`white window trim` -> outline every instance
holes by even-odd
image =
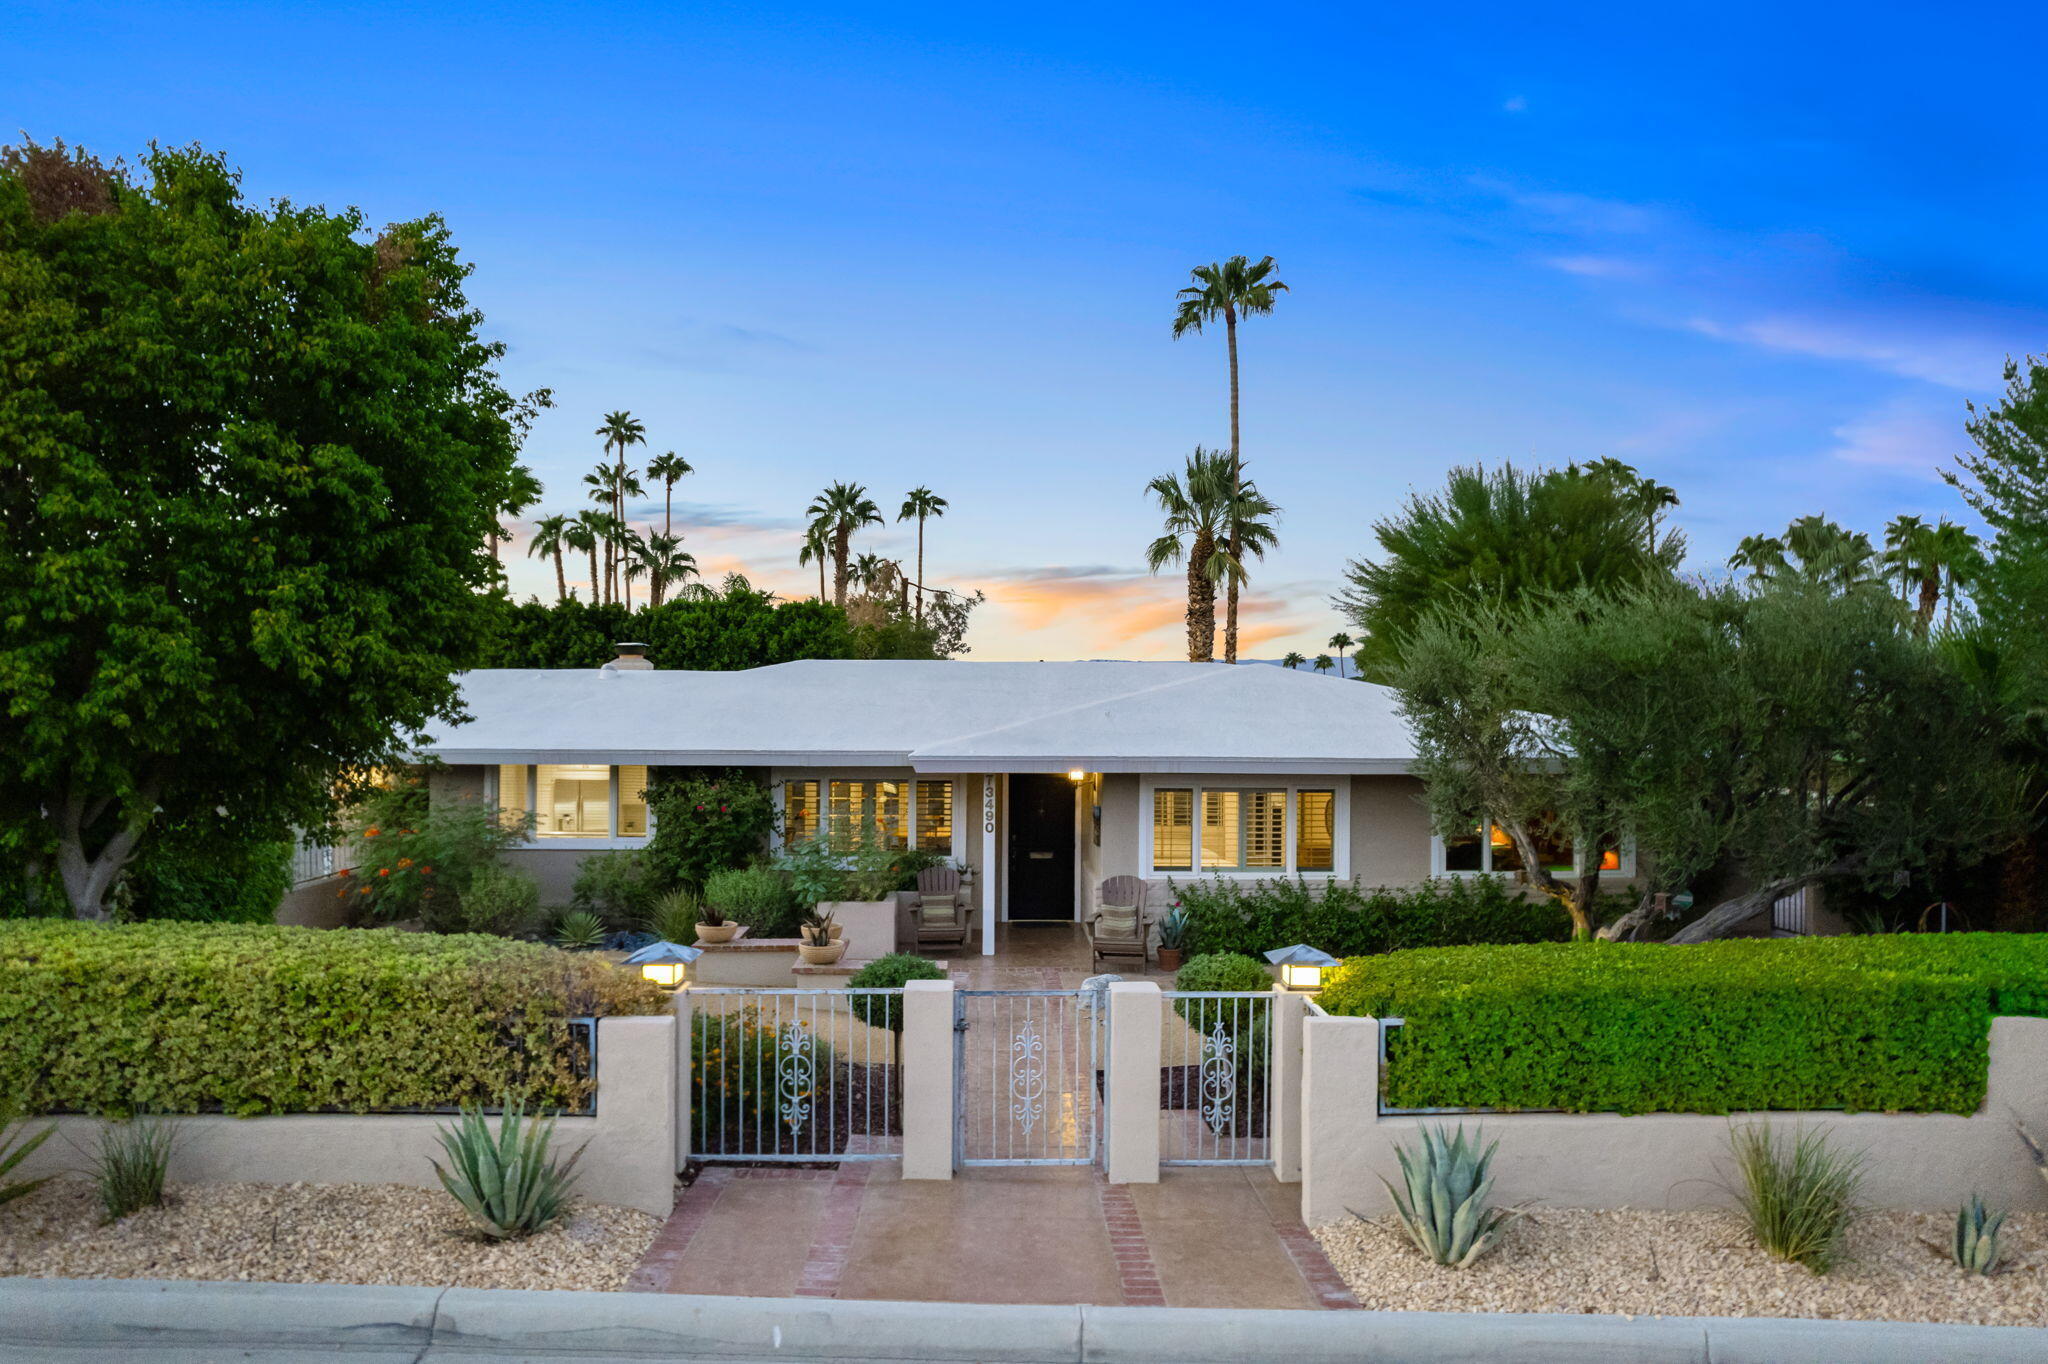
[[[650,802],[647,811],[648,832],[644,835],[628,836],[540,837],[534,832],[515,847],[513,851],[578,851],[631,850],[645,848],[654,834],[656,822],[655,810]],[[608,828],[617,829],[619,820],[619,765],[606,764],[608,773],[609,803]],[[492,766],[485,769],[486,800],[494,810],[502,810],[500,766]],[[537,763],[503,765],[523,767],[526,786],[524,801],[526,811],[531,815],[537,800]]]
[[[1431,877],[1436,878],[1470,878],[1490,875],[1511,877],[1518,874],[1517,869],[1493,870],[1490,838],[1481,840],[1483,869],[1447,869],[1447,851],[1445,842],[1441,835],[1433,832],[1431,838]],[[1620,880],[1634,879],[1636,872],[1636,850],[1632,840],[1624,838],[1619,848],[1619,869],[1601,872],[1603,878],[1611,877]],[[1575,844],[1572,877],[1583,875],[1583,858]]]
[[[906,798],[906,846],[908,850],[919,850],[918,789],[923,782],[943,782],[951,786],[951,842],[943,855],[964,866],[965,858],[961,848],[961,800],[968,779],[959,774],[913,775],[907,778],[893,777],[848,776],[828,773],[820,776],[774,776],[771,781],[772,796],[778,817],[770,842],[771,850],[779,851],[786,846],[785,833],[787,814],[786,792],[790,782],[814,782],[819,788],[820,812],[829,802],[829,783],[833,781],[862,782],[866,783],[896,781],[908,787]]]
[[[1138,815],[1138,875],[1149,880],[1164,877],[1212,878],[1247,882],[1265,880],[1303,878],[1347,880],[1351,877],[1349,845],[1351,782],[1347,776],[1321,779],[1233,777],[1225,781],[1197,781],[1150,773],[1140,777]],[[1204,790],[1231,791],[1286,791],[1283,868],[1230,869],[1202,867],[1200,797]],[[1194,791],[1194,814],[1191,844],[1191,870],[1165,870],[1154,868],[1154,793],[1160,789]],[[1332,869],[1300,871],[1297,865],[1298,794],[1304,791],[1333,792]]]

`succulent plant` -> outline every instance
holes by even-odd
[[[1403,1145],[1395,1149],[1404,1177],[1405,1190],[1382,1179],[1394,1201],[1400,1222],[1419,1249],[1436,1263],[1455,1268],[1467,1267],[1493,1246],[1505,1228],[1523,1210],[1490,1208],[1489,1197],[1493,1183],[1489,1169],[1498,1141],[1480,1150],[1477,1134],[1468,1142],[1461,1123],[1452,1135],[1443,1125],[1421,1129],[1422,1149],[1415,1153]]]
[[[483,1235],[494,1240],[517,1239],[549,1228],[570,1210],[575,1166],[582,1153],[580,1148],[560,1165],[549,1154],[555,1120],[541,1117],[528,1118],[522,1105],[507,1097],[495,1137],[480,1109],[464,1108],[456,1126],[440,1129],[437,1137],[449,1161],[449,1169],[431,1161],[444,1188],[460,1203]]]
[[[557,922],[554,936],[557,944],[564,948],[574,950],[593,950],[601,947],[607,936],[607,928],[602,916],[587,910],[573,910],[562,915]]]
[[[1188,913],[1177,903],[1160,921],[1158,927],[1158,945],[1163,949],[1176,950],[1184,948],[1190,928]]]
[[[1988,1276],[1996,1271],[2002,1255],[2000,1238],[2006,1213],[2002,1211],[1994,1213],[1987,1209],[1980,1195],[1973,1195],[1970,1202],[1962,1207],[1958,1215],[1953,1252],[1956,1263],[1965,1273]]]

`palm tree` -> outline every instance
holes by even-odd
[[[1654,556],[1658,551],[1658,523],[1665,510],[1680,505],[1676,490],[1644,477],[1632,466],[1612,455],[1580,465],[1568,466],[1571,473],[1605,479],[1627,502],[1633,504],[1643,519],[1646,549]]]
[[[651,460],[645,469],[645,476],[662,484],[664,492],[664,536],[672,536],[672,494],[675,483],[695,470],[687,460],[673,452],[669,451]]]
[[[698,573],[695,557],[681,550],[681,538],[663,534],[651,534],[645,537],[632,534],[628,540],[630,556],[626,571],[628,578],[648,576],[650,584],[650,606],[659,608],[667,597],[669,586]]]
[[[834,567],[834,604],[844,608],[849,580],[849,560],[851,535],[863,526],[884,524],[879,508],[867,495],[864,485],[835,482],[827,487],[813,502],[807,511],[813,530],[822,530],[828,538]]]
[[[1929,629],[1937,605],[1947,596],[1945,624],[1952,622],[1953,601],[1959,583],[1971,580],[1981,559],[1977,538],[1965,529],[1944,519],[1938,526],[1931,526],[1915,515],[1898,516],[1887,528],[1882,562],[1896,571],[1906,592],[1908,607],[1914,610],[1916,629],[1923,634]]]
[[[516,464],[507,482],[506,496],[499,510],[504,514],[516,517],[537,503],[543,494],[543,485],[530,467]],[[499,525],[494,513],[489,538],[490,552],[495,566],[500,564],[499,545],[501,537],[509,538],[514,532]]]
[[[609,542],[609,518],[603,513],[585,509],[575,515],[563,533],[563,543],[568,549],[588,553],[590,558],[590,579],[593,604],[600,601],[600,583],[598,557],[598,546]]]
[[[613,497],[610,513],[620,527],[625,525],[625,500],[628,477],[625,460],[628,446],[645,443],[645,426],[626,411],[620,410],[606,414],[595,433],[604,438],[606,452],[616,451],[616,462],[612,481]],[[607,543],[607,577],[615,601],[618,596],[616,581],[618,557]]]
[[[1288,652],[1281,661],[1283,666],[1291,670],[1297,669],[1308,661],[1303,655],[1297,652]]]
[[[887,562],[874,553],[863,553],[856,558],[849,569],[850,585],[862,591],[868,591],[884,581],[888,575],[884,566]]]
[[[898,514],[899,522],[915,516],[918,528],[917,551],[917,576],[915,617],[917,624],[922,625],[922,604],[924,569],[924,531],[926,518],[943,516],[948,505],[947,500],[934,494],[929,488],[919,485],[907,495]]]
[[[1340,676],[1344,675],[1345,651],[1353,646],[1357,642],[1347,633],[1340,631],[1328,639],[1328,646],[1337,651],[1337,665]]]
[[[535,522],[533,539],[529,546],[529,557],[551,557],[556,571],[558,587],[558,604],[568,597],[563,556],[563,552],[567,542],[565,538],[572,523],[565,515],[550,515]]]
[[[1312,666],[1317,673],[1327,673],[1335,666],[1334,662],[1328,654],[1319,654],[1314,660]]]
[[[819,574],[819,584],[818,601],[823,602],[826,596],[825,565],[830,556],[829,549],[829,536],[820,524],[814,523],[808,528],[798,556],[800,566],[813,562],[817,563]]]
[[[1227,453],[1197,446],[1186,462],[1184,473],[1158,476],[1146,487],[1165,515],[1163,533],[1147,547],[1147,563],[1152,573],[1185,559],[1188,601],[1186,620],[1189,661],[1213,662],[1214,650],[1216,584],[1227,575],[1228,549],[1222,542],[1227,536],[1233,471]]]
[[[1180,290],[1172,334],[1177,338],[1190,331],[1201,333],[1204,324],[1222,316],[1225,323],[1229,367],[1230,459],[1232,493],[1244,485],[1239,420],[1239,370],[1237,331],[1239,318],[1271,314],[1278,293],[1288,291],[1288,285],[1270,277],[1276,263],[1270,255],[1255,264],[1240,254],[1220,263],[1192,268],[1193,284]],[[1233,577],[1228,586],[1225,639],[1225,662],[1235,663],[1237,654],[1239,577]],[[1231,558],[1242,565],[1244,545],[1233,535],[1228,547]]]
[[[1749,570],[1753,577],[1767,581],[1786,568],[1785,545],[1776,537],[1752,535],[1743,538],[1727,561],[1729,567]]]
[[[1945,569],[1944,608],[1944,626],[1952,625],[1954,604],[1960,587],[1970,585],[1981,576],[1986,566],[1981,542],[1978,537],[1962,526],[1944,520],[1934,530],[1934,559]]]

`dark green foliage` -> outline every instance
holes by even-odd
[[[597,668],[615,658],[620,640],[646,643],[648,660],[661,669],[712,671],[739,670],[810,658],[854,658],[854,638],[842,609],[812,600],[774,602],[766,593],[741,590],[628,611],[623,605],[593,605],[576,599],[554,605],[533,601],[500,604],[496,631],[481,666],[500,668]]]
[[[271,924],[283,897],[291,887],[293,847],[289,841],[243,838],[216,816],[208,815],[165,825],[144,842],[136,860],[125,875],[117,900],[123,920],[173,920]]]
[[[785,877],[770,867],[751,867],[726,870],[713,874],[706,883],[705,901],[731,920],[746,925],[754,938],[791,937],[795,935],[798,906]]]
[[[603,961],[500,938],[237,925],[153,924],[102,926],[48,920],[0,924],[0,1093],[17,1095],[26,1112],[167,1113],[218,1109],[234,1114],[395,1109],[481,1103],[507,1091],[546,1105],[576,1106],[589,1090],[573,1073],[568,1018],[593,1014],[658,1014],[669,1008],[662,990]]]
[[[655,880],[642,853],[638,851],[591,852],[582,858],[572,885],[570,908],[594,914],[610,928],[632,927],[643,923],[655,899]]]
[[[200,147],[152,147],[131,175],[50,148],[20,147],[0,155],[0,566],[0,746],[9,768],[0,796],[0,843],[34,886],[55,858],[73,914],[104,919],[131,850],[148,841],[158,810],[172,823],[216,808],[249,836],[276,841],[331,815],[336,775],[397,761],[417,728],[455,712],[456,672],[476,661],[489,629],[498,574],[486,543],[513,491],[518,439],[543,394],[523,403],[504,391],[494,370],[503,347],[484,338],[447,225],[431,216],[376,231],[358,211],[244,199],[235,168]],[[84,188],[84,196],[44,196],[54,177]]]
[[[872,960],[849,978],[846,985],[851,989],[899,989],[909,980],[946,980],[946,972],[935,961],[910,953],[893,953]],[[854,1014],[871,1027],[900,1031],[902,1023],[899,995],[853,995],[850,1000]]]
[[[1174,989],[1181,991],[1209,991],[1232,992],[1269,990],[1273,984],[1273,974],[1267,963],[1247,955],[1228,952],[1196,956],[1186,961],[1175,977]]]
[[[358,854],[358,866],[344,873],[338,897],[347,900],[357,919],[385,923],[416,919],[435,932],[463,932],[469,927],[461,899],[476,877],[527,838],[532,820],[518,821],[474,798],[430,800],[427,768],[402,771],[387,783],[367,790],[352,808],[347,828]]]
[[[450,1163],[447,1169],[431,1161],[443,1187],[459,1202],[480,1234],[490,1240],[516,1240],[548,1229],[570,1212],[575,1167],[583,1148],[558,1165],[549,1151],[555,1130],[553,1117],[528,1117],[521,1102],[506,1095],[496,1136],[480,1108],[465,1108],[456,1126],[439,1130],[438,1139]]]
[[[1989,1020],[1996,1014],[2048,1015],[2048,938],[2025,935],[1955,935],[1726,941],[1693,946],[1548,944],[1427,950],[1347,959],[1332,975],[1319,1003],[1332,1014],[1404,1018],[1406,1025],[1391,1032],[1382,1092],[1391,1106],[1716,1113],[1744,1110],[1976,1111],[1986,1092]]]
[[[1413,889],[1364,891],[1332,881],[1316,887],[1302,880],[1259,881],[1249,886],[1222,880],[1198,881],[1172,887],[1180,907],[1189,917],[1185,950],[1194,955],[1236,951],[1256,958],[1275,948],[1303,943],[1341,957],[1368,955],[1411,948],[1565,940],[1571,935],[1570,919],[1554,901],[1525,899],[1499,877],[1436,879]]]
[[[112,1222],[162,1202],[165,1179],[178,1130],[172,1121],[152,1115],[139,1115],[127,1120],[109,1123],[102,1128],[94,1158],[94,1177],[107,1222]]]
[[[776,827],[777,811],[770,791],[745,773],[712,770],[664,769],[646,794],[655,827],[645,852],[648,868],[659,886],[701,890],[718,871],[746,866],[765,852],[768,837]]]
[[[533,876],[514,868],[492,865],[478,870],[460,897],[461,931],[511,936],[529,931],[540,917],[539,888]]]

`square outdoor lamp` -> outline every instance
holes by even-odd
[[[1282,985],[1290,991],[1313,992],[1321,990],[1324,969],[1339,964],[1336,957],[1304,944],[1298,944],[1269,951],[1265,954],[1268,961],[1280,967]]]
[[[658,941],[640,949],[625,958],[624,965],[639,966],[644,978],[670,990],[681,988],[686,982],[689,965],[702,955],[702,948],[665,941]]]

